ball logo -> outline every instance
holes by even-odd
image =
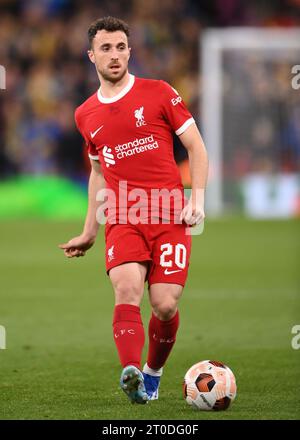
[[[200,396],[204,403],[210,408],[212,408],[212,406],[208,401],[203,394],[200,394]]]

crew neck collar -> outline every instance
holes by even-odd
[[[130,90],[133,86],[135,81],[135,76],[131,74],[129,74],[129,80],[126,86],[116,95],[114,97],[108,98],[103,97],[101,93],[101,86],[98,90],[97,95],[99,101],[104,104],[113,103],[117,101],[126,95]]]

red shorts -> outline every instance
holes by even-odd
[[[106,267],[107,273],[114,267],[118,266],[127,262],[148,262],[148,267],[147,278],[149,285],[156,283],[172,283],[184,286],[187,277],[191,247],[191,236],[186,234],[187,225],[183,224],[106,224],[105,234],[106,248]]]

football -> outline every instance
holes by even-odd
[[[184,397],[187,403],[198,410],[226,410],[235,398],[237,389],[235,377],[233,373],[228,366],[218,361],[204,360],[192,366],[186,373],[184,377],[183,390]]]

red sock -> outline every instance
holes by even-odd
[[[113,323],[114,340],[117,348],[121,364],[123,368],[128,365],[133,365],[140,369],[141,357],[145,339],[144,329],[140,313],[140,308],[137,306],[126,304],[115,305]]]
[[[162,367],[165,363],[171,351],[176,339],[176,335],[179,325],[179,314],[177,309],[177,311],[173,318],[167,321],[162,321],[157,318],[153,313],[149,323],[148,336],[149,334],[149,343],[147,363],[150,368],[154,369],[158,369]]]

